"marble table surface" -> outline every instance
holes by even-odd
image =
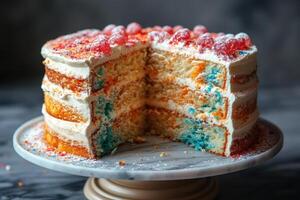
[[[24,122],[32,118],[40,115],[42,99],[41,92],[38,85],[22,84],[8,86],[0,86],[0,195],[0,200],[12,199],[16,200],[23,199],[39,199],[43,200],[62,199],[84,199],[82,189],[86,179],[85,177],[75,176],[48,170],[34,165],[23,159],[14,152],[12,145],[12,137],[16,128]],[[300,136],[299,132],[300,126],[299,120],[300,116],[300,86],[290,88],[260,89],[259,104],[261,112],[261,116],[278,125],[282,130],[285,137],[284,146],[280,153],[273,159],[259,166],[243,171],[226,175],[219,176],[220,184],[220,191],[218,199],[298,199],[299,195],[300,181]]]

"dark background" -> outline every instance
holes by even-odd
[[[290,86],[299,83],[300,71],[300,61],[299,57],[300,51],[300,0],[257,0],[253,1],[237,0],[212,0],[208,1],[198,0],[114,0],[105,1],[93,0],[11,0],[1,6],[0,15],[1,29],[1,37],[2,60],[0,69],[1,77],[1,83],[11,83],[12,79],[18,80],[23,79],[41,79],[43,72],[41,63],[40,48],[46,41],[61,35],[87,28],[97,28],[101,29],[108,24],[127,24],[133,21],[137,21],[144,26],[163,25],[175,25],[179,24],[189,28],[199,24],[207,26],[210,31],[230,33],[247,32],[259,49],[258,61],[259,65],[259,73],[262,87],[275,87]]]
[[[40,87],[43,74],[42,58],[40,54],[40,48],[48,40],[64,34],[87,28],[102,28],[108,24],[127,24],[135,20],[144,26],[163,25],[175,25],[179,24],[191,28],[195,25],[200,24],[207,26],[210,31],[232,33],[245,32],[250,35],[259,50],[258,59],[260,84],[259,101],[261,116],[279,126],[284,134],[284,146],[280,153],[273,159],[258,167],[218,177],[220,181],[220,193],[218,199],[227,200],[231,199],[256,200],[299,199],[300,177],[300,79],[300,0],[256,0],[252,1],[240,0],[198,0],[105,0],[15,0],[6,1],[0,0],[0,107],[0,200],[30,200],[34,199],[43,200],[83,200],[82,188],[86,178],[52,171],[34,165],[23,159],[13,151],[12,138],[14,132],[22,123],[35,117],[41,115],[42,93]]]

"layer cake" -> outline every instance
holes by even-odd
[[[125,142],[142,142],[145,134],[157,135],[188,144],[198,150],[206,151],[225,156],[229,156],[249,147],[255,139],[255,124],[258,117],[257,103],[256,48],[247,34],[241,33],[236,35],[210,32],[203,26],[197,26],[190,30],[179,26],[173,27],[168,26],[143,28],[138,23],[131,23],[127,27],[121,26],[109,25],[102,30],[90,29],[59,37],[46,43],[41,50],[44,58],[45,74],[42,85],[44,93],[44,105],[42,110],[45,121],[45,130],[44,137],[47,144],[59,151],[63,151],[90,158],[99,158],[112,152],[121,144]]]

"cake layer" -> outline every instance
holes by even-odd
[[[243,59],[230,65],[230,72],[231,80],[230,78],[231,87],[231,91],[234,92],[241,92],[245,90],[256,88],[258,83],[257,72],[256,53],[252,53],[254,54],[249,55]]]
[[[43,62],[44,65],[49,69],[53,70],[62,75],[68,76],[69,78],[73,78],[77,79],[86,80],[89,78],[90,73],[90,69],[88,65],[87,64],[77,65],[66,64],[62,62],[55,61],[49,58],[45,58],[45,59]]]
[[[200,60],[190,56],[178,54],[173,53],[155,49],[157,50],[150,49],[149,60],[148,59],[146,70],[149,77],[153,80],[159,79],[161,77],[168,78],[170,74],[172,77],[179,78],[183,79],[192,80],[199,86],[206,84],[210,84],[224,89],[226,84],[226,69],[224,65],[211,62],[203,60]]]
[[[138,137],[144,134],[145,120],[145,111],[144,107],[141,107],[122,114],[116,118],[112,120],[107,121],[102,119],[100,123],[99,129],[93,133],[91,137],[94,154],[98,157],[111,153],[115,149],[116,149],[119,144],[126,142],[136,142]]]
[[[59,85],[49,81],[47,77],[48,76],[44,76],[42,84],[42,89],[44,92],[48,92],[52,94],[51,95],[56,97],[60,99],[62,99],[70,97],[78,100],[85,101],[90,97],[89,91],[88,90],[80,92],[75,92],[66,88],[64,88]]]
[[[228,66],[198,59],[190,55],[171,52],[166,52],[165,50],[151,49],[150,50],[149,58],[146,69],[147,76],[154,81],[158,79],[169,79],[189,85],[193,88],[197,88],[201,85],[206,84],[212,84],[225,90],[227,79],[227,72],[230,76],[230,86],[232,92],[239,92],[256,87],[258,82],[256,74],[256,54],[250,55],[244,59]]]
[[[45,122],[50,129],[54,131],[61,140],[67,141],[71,143],[75,143],[75,145],[82,146],[90,150],[89,142],[88,137],[87,138],[89,132],[94,132],[97,128],[97,124],[91,124],[90,121],[84,122],[73,122],[60,119],[53,116],[49,114],[46,110],[45,106],[43,106],[42,113],[43,113]]]
[[[153,134],[159,135],[175,140],[183,142],[190,145],[198,150],[204,150],[223,155],[225,154],[225,148],[227,144],[227,136],[228,132],[225,127],[219,126],[205,122],[195,118],[190,118],[177,112],[164,109],[149,107],[147,110],[147,120],[148,130]]]
[[[45,73],[49,81],[64,88],[68,89],[74,92],[80,92],[87,91],[88,89],[88,80],[84,79],[78,79],[62,74],[61,73],[47,67],[45,67]]]
[[[138,79],[140,80],[132,81],[125,85],[121,85],[121,87],[115,86],[111,88],[108,94],[103,93],[99,93],[92,102],[92,116],[93,120],[104,118],[112,119],[125,112],[127,112],[138,107],[143,107],[145,100],[144,101],[145,95],[145,84],[144,79]]]
[[[91,117],[87,116],[86,116],[76,108],[69,102],[65,101],[67,100],[62,101],[54,98],[50,96],[51,95],[47,93],[49,92],[45,92],[44,95],[44,101],[45,107],[48,113],[53,116],[59,119],[74,122],[85,122]],[[86,107],[89,105],[80,105],[80,107]],[[77,108],[78,106],[78,102],[76,106]]]
[[[141,79],[145,76],[144,69],[146,58],[146,49],[142,49],[123,56],[117,59],[112,60],[105,63],[96,67],[92,71],[92,92],[94,93],[102,89],[106,94],[110,88],[117,84],[122,83],[126,83],[137,79],[137,77]]]
[[[43,136],[45,141],[48,146],[48,147],[53,148],[57,151],[60,152],[65,152],[80,156],[89,158],[93,158],[94,156],[90,153],[86,147],[74,144],[74,141],[69,141],[61,139],[59,135],[61,134],[54,132],[56,131],[51,130],[47,124],[45,124],[44,132],[44,136]]]
[[[232,118],[233,120],[246,121],[249,115],[255,111],[257,110],[257,94],[256,90],[250,91],[252,92],[247,93],[247,95],[239,96],[236,97],[236,100],[233,105]]]
[[[155,106],[158,105],[169,104],[171,108],[173,104],[186,107],[185,112],[192,116],[204,113],[208,116],[212,116],[218,120],[221,120],[227,118],[228,98],[224,96],[221,90],[215,88],[214,92],[210,92],[211,88],[208,86],[203,88],[203,91],[198,90],[196,91],[191,90],[189,87],[178,85],[177,83],[167,82],[154,82],[148,81],[147,90],[147,104]]]
[[[250,89],[257,88],[258,82],[257,76],[255,71],[252,72],[248,74],[234,75],[231,76],[231,91],[234,92],[239,92]]]

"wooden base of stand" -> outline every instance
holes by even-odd
[[[210,200],[214,199],[217,195],[218,191],[218,185],[216,179],[214,178],[193,179],[189,180],[163,181],[140,181],[118,180],[111,180],[99,178],[89,178],[86,183],[84,187],[84,193],[87,199],[92,200]]]

